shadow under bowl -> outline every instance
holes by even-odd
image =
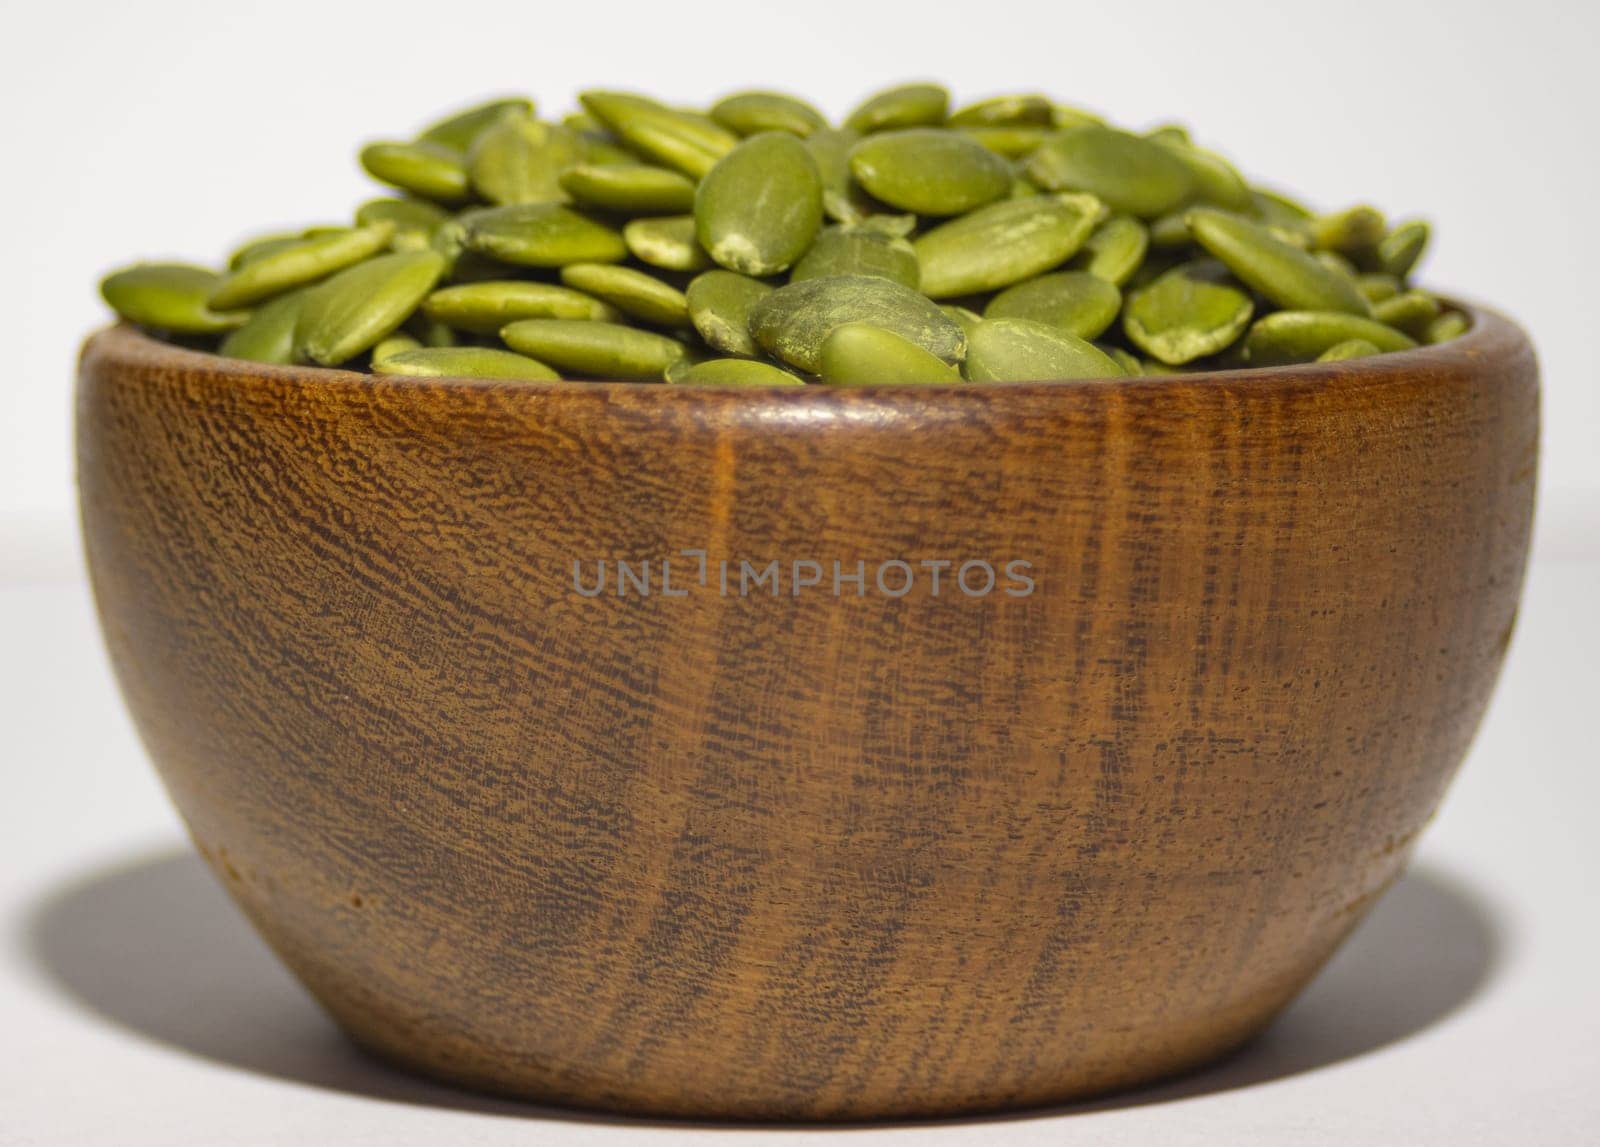
[[[1534,507],[1538,374],[1527,338],[1493,312],[1475,311],[1472,332],[1442,346],[1333,364],[1117,382],[772,390],[420,380],[249,364],[172,347],[121,327],[91,337],[80,365],[77,450],[86,548],[107,645],[142,736],[203,854],[264,938],[351,1036],[387,1059],[471,1087],[557,1103],[669,1116],[810,1119],[927,1116],[1051,1103],[1130,1086],[1199,1065],[1248,1040],[1297,993],[1400,871],[1480,721],[1513,627]]]

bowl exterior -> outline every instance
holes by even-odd
[[[202,851],[262,935],[355,1040],[394,1061],[474,1087],[566,1104],[685,1116],[827,1119],[928,1115],[1052,1102],[1135,1084],[1207,1061],[1256,1033],[1302,987],[1396,875],[1470,743],[1512,632],[1533,512],[1538,416],[1537,367],[1521,332],[1489,313],[1457,345],[1312,368],[1105,384],[771,391],[424,382],[252,366],[162,346],[124,328],[93,337],[80,364],[78,466],[88,562],[112,660],[143,739]]]

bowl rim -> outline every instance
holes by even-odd
[[[885,383],[854,386],[755,387],[725,384],[675,384],[638,380],[520,380],[438,376],[388,375],[331,367],[258,363],[167,342],[123,320],[95,330],[84,341],[79,359],[80,372],[91,358],[125,366],[203,373],[218,382],[255,386],[269,379],[327,392],[360,389],[435,392],[492,392],[534,395],[659,396],[656,401],[691,402],[706,396],[736,395],[751,410],[774,402],[789,410],[796,404],[833,403],[855,396],[931,409],[942,402],[980,395],[1057,393],[1081,395],[1092,390],[1127,394],[1192,389],[1237,390],[1369,387],[1415,381],[1418,376],[1448,373],[1534,351],[1531,340],[1521,325],[1491,307],[1440,296],[1445,305],[1469,316],[1469,330],[1447,342],[1346,360],[1131,377],[1064,380],[954,383],[930,386]]]

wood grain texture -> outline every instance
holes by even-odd
[[[255,366],[171,348],[123,328],[93,336],[80,366],[77,450],[88,559],[110,653],[143,738],[200,848],[261,933],[353,1038],[390,1060],[470,1086],[567,1104],[674,1115],[817,1119],[928,1115],[1052,1102],[1142,1082],[1210,1060],[1254,1034],[1301,988],[1401,869],[1479,723],[1513,627],[1531,526],[1538,432],[1538,374],[1527,339],[1506,320],[1481,312],[1470,335],[1438,348],[1324,366],[1119,383],[752,391],[449,382]],[[935,559],[1029,560],[1037,588],[1025,595],[823,593],[579,596],[572,560],[658,560],[689,548],[749,561]]]

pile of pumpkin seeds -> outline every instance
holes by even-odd
[[[541,120],[527,98],[498,99],[439,121],[410,140],[369,143],[359,154],[363,168],[392,192],[360,205],[351,221],[257,238],[237,249],[222,272],[180,264],[140,264],[109,275],[101,291],[121,318],[172,340],[252,362],[338,366],[388,374],[536,380],[625,380],[744,385],[919,383],[1106,378],[1355,358],[1449,340],[1466,330],[1468,318],[1410,282],[1430,231],[1421,220],[1391,224],[1365,204],[1321,215],[1253,182],[1175,125],[1135,134],[1038,94],[995,96],[952,111],[946,89],[920,82],[873,94],[836,127],[806,101],[771,92],[739,92],[699,112],[612,90],[583,92],[578,113]]]

